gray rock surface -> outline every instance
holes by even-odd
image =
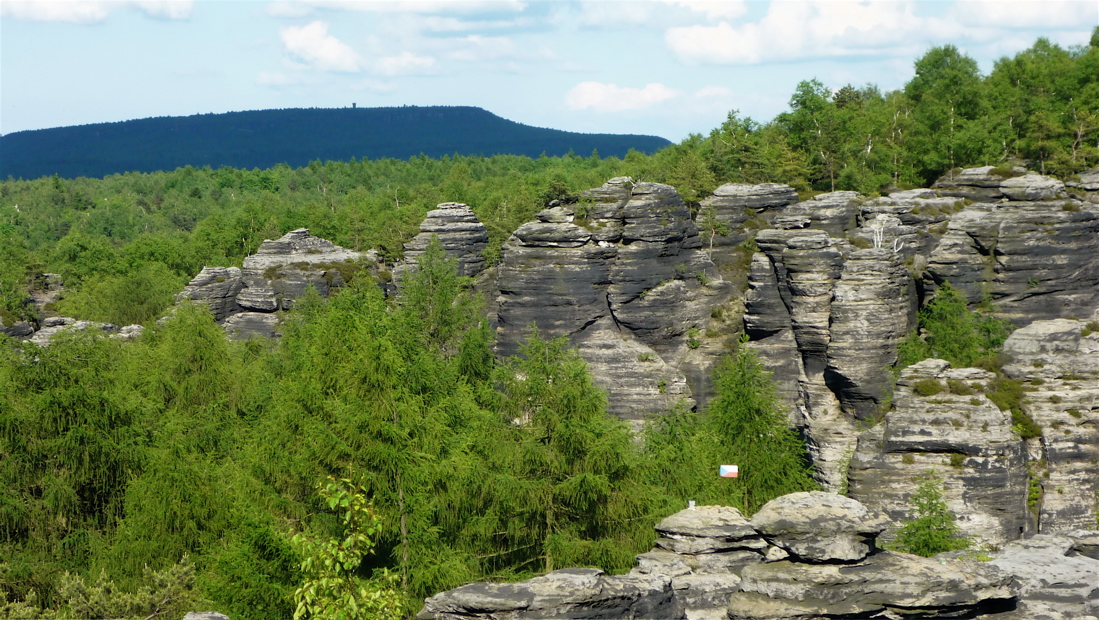
[[[1084,337],[1088,321],[1060,319],[1034,322],[1012,333],[1004,345],[1004,352],[1012,361],[1004,367],[1005,375],[1024,382],[1027,391],[1024,403],[1027,412],[1043,430],[1041,437],[1036,440],[1035,473],[1043,491],[1040,502],[1039,531],[1043,533],[1061,533],[1076,529],[1094,528],[1099,510],[1099,330]]]
[[[483,254],[488,244],[488,233],[486,228],[473,212],[467,204],[447,202],[438,205],[435,209],[428,212],[420,226],[420,232],[414,238],[404,245],[404,269],[415,266],[428,245],[433,236],[437,236],[448,256],[458,261],[458,272],[460,276],[475,277],[484,269],[485,261]]]
[[[893,407],[880,425],[860,433],[849,471],[849,492],[852,498],[885,512],[897,524],[910,519],[910,497],[930,475],[943,480],[943,497],[963,533],[976,543],[999,547],[1034,530],[1027,509],[1028,482],[1026,449],[1021,439],[1012,430],[1011,414],[999,410],[979,389],[995,375],[981,369],[953,369],[943,360],[930,359],[905,368],[897,384]],[[919,382],[938,382],[940,393],[921,397],[914,389]],[[954,394],[946,387],[951,380],[961,394]]]
[[[108,323],[80,320],[69,317],[51,317],[44,320],[41,328],[30,337],[28,341],[42,347],[49,346],[51,340],[61,333],[66,332],[89,330],[106,335],[118,334],[120,330],[118,326]]]
[[[1010,200],[1023,201],[1037,201],[1052,200],[1065,197],[1065,184],[1061,181],[1047,176],[1031,173],[1022,176],[1010,178],[1001,182],[1000,187],[1001,192]]]
[[[944,618],[1005,617],[997,614],[1015,608],[1013,577],[995,566],[970,561],[922,558],[905,554],[878,551],[847,562],[806,562],[762,541],[761,534],[753,526],[761,513],[748,522],[736,509],[717,506],[701,506],[684,510],[661,521],[656,528],[661,537],[652,551],[638,555],[638,565],[628,575],[608,576],[595,569],[568,569],[519,583],[474,583],[427,598],[417,618],[684,618],[690,620],[868,618]],[[772,500],[781,524],[795,518],[801,525],[819,524],[818,540],[833,539],[839,532],[865,538],[858,543],[873,550],[875,533],[883,527],[884,517],[846,498],[822,493],[803,493]]]
[[[240,269],[235,267],[204,267],[185,287],[183,291],[176,296],[177,303],[184,299],[189,299],[206,305],[210,310],[216,321],[221,322],[231,315],[241,311],[236,299],[244,285]]]
[[[688,382],[691,353],[701,345],[690,334],[702,334],[710,319],[710,308],[728,299],[733,294],[702,250],[696,227],[686,206],[671,186],[617,178],[582,194],[580,203],[570,208],[553,207],[538,214],[538,220],[521,225],[504,245],[497,275],[497,354],[514,355],[534,324],[543,337],[567,336],[590,364],[597,382],[607,390],[612,413],[637,425],[681,400],[691,407],[696,400]]]
[[[1075,540],[1070,536],[1041,534],[1029,539],[1015,541],[1009,544],[988,563],[1017,579],[1021,606],[1008,618],[1083,620],[1088,617],[1099,616],[1099,560],[1080,554]],[[1099,537],[1099,532],[1079,532],[1080,538]]]
[[[784,561],[746,566],[741,575],[740,590],[730,596],[728,615],[729,620],[825,619],[830,618],[931,618],[972,617],[1011,608],[1014,604],[1010,576],[991,567],[975,563],[951,563],[891,552],[879,552],[854,565],[809,564]]]
[[[244,259],[242,268],[206,267],[176,296],[176,304],[186,299],[206,305],[232,338],[273,337],[281,320],[277,312],[293,309],[296,300],[312,288],[325,298],[334,290],[346,285],[346,280],[364,269],[377,270],[377,255],[375,251],[359,252],[345,249],[326,240],[313,236],[304,228],[291,231],[277,240],[265,240],[254,254]]]
[[[875,548],[875,539],[891,523],[885,515],[869,508],[852,499],[837,494],[818,492],[803,492],[781,496],[765,504],[751,519],[751,525],[770,542],[784,549],[799,561],[816,562],[851,562],[865,559]]]
[[[947,231],[930,256],[924,285],[931,291],[945,280],[964,292],[972,304],[990,296],[997,315],[1021,326],[1035,320],[1088,316],[1099,304],[1099,207],[1075,200],[1040,202],[1010,202],[970,205],[952,218]]]
[[[939,178],[932,187],[941,195],[960,197],[976,201],[997,200],[1003,196],[1000,185],[1010,176],[1004,176],[994,172],[994,166],[984,166],[952,171]],[[1015,167],[1011,174],[1017,175],[1026,173],[1025,168]]]

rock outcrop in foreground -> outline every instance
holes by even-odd
[[[1087,618],[1094,611],[1096,591],[1084,581],[1099,571],[1099,532],[1081,532],[1027,545],[1015,543],[989,562],[944,557],[927,558],[877,549],[876,538],[890,523],[886,515],[843,496],[816,492],[791,494],[771,501],[749,520],[734,508],[715,506],[688,508],[658,523],[655,549],[638,556],[638,565],[627,575],[609,576],[596,569],[564,569],[520,583],[473,583],[428,598],[417,618],[665,618],[753,620],[857,618],[996,618],[1015,620],[1027,618]],[[1057,563],[1061,567],[1040,578],[1034,562]]]

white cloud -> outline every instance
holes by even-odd
[[[399,55],[379,58],[374,65],[374,71],[382,75],[391,76],[410,74],[420,74],[429,72],[435,67],[436,61],[432,56],[422,56],[406,51]]]
[[[280,38],[288,52],[313,67],[324,71],[347,72],[358,72],[361,68],[361,59],[353,49],[328,33],[328,25],[321,21],[315,21],[305,26],[299,27],[285,27],[280,30]]]
[[[669,28],[665,34],[665,40],[670,49],[682,60],[693,63],[747,64],[812,57],[881,54],[885,52],[910,53],[911,49],[904,46],[916,43],[924,47],[931,33],[940,39],[960,35],[960,28],[941,18],[922,18],[915,15],[915,3],[907,0],[888,2],[869,2],[865,0],[806,0],[774,1],[770,4],[767,14],[760,21],[734,26],[725,20],[713,26],[693,26]]]
[[[695,99],[718,98],[727,98],[732,96],[732,90],[726,87],[716,86],[704,86],[693,94]]]
[[[106,19],[111,11],[119,9],[138,9],[153,17],[173,19],[185,19],[189,17],[193,7],[193,0],[117,0],[105,1],[83,0],[4,0],[0,5],[0,16],[31,21],[83,23],[95,23]]]
[[[351,86],[355,90],[366,90],[378,93],[385,94],[393,92],[396,90],[396,86],[391,83],[367,78]]]
[[[319,9],[397,13],[441,13],[462,14],[496,12],[513,12],[522,11],[528,4],[522,0],[277,0],[268,4],[267,13],[276,16],[300,17]]]
[[[474,62],[514,56],[519,50],[517,45],[509,37],[489,37],[478,35],[473,35],[459,39],[452,40],[451,44],[456,47],[447,56],[452,59],[456,60]]]
[[[591,81],[576,84],[565,96],[565,102],[568,107],[576,110],[589,108],[603,112],[613,112],[646,108],[679,96],[680,92],[658,83],[651,83],[642,88],[619,87],[615,84],[607,84]]]
[[[269,86],[277,88],[296,86],[315,83],[314,79],[307,75],[299,73],[293,73],[289,74],[283,73],[273,73],[264,71],[259,73],[255,80],[256,84],[263,86]]]
[[[1089,30],[1099,23],[1099,4],[1093,0],[1046,0],[1039,2],[1032,0],[958,0],[950,9],[949,16],[962,23],[986,27],[1015,28],[1069,28]]]
[[[660,0],[664,3],[688,8],[693,11],[705,13],[709,19],[735,19],[744,15],[747,11],[747,6],[745,0]]]

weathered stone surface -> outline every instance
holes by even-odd
[[[946,361],[931,359],[913,365],[903,370],[894,395],[894,409],[887,414],[883,423],[860,434],[849,468],[850,496],[885,513],[897,524],[910,519],[910,497],[930,474],[943,480],[943,496],[963,533],[982,543],[999,547],[1032,531],[1026,504],[1028,484],[1026,448],[1012,429],[1010,413],[1002,412],[979,391],[995,375],[979,369],[951,369]],[[920,381],[937,381],[942,391],[924,398],[913,391]],[[963,394],[952,394],[946,387],[951,379]]]
[[[781,496],[765,504],[751,519],[751,525],[769,541],[794,555],[799,561],[820,562],[849,562],[863,559],[875,549],[874,540],[891,523],[885,515],[845,496],[821,492],[803,492]]]
[[[736,508],[721,506],[701,506],[681,511],[666,518],[656,525],[656,529],[660,536],[656,543],[658,547],[680,554],[695,555],[699,554],[722,553],[734,550],[750,550],[758,553],[753,561],[758,561],[768,545],[745,517]]]
[[[119,327],[113,324],[82,320],[69,317],[51,317],[44,320],[41,328],[30,337],[28,341],[42,347],[49,346],[52,339],[62,332],[90,330],[107,335],[119,333]]]
[[[945,280],[964,292],[971,303],[976,303],[990,295],[997,315],[1021,326],[1035,320],[1087,316],[1099,305],[1099,207],[1073,200],[1051,202],[1012,202],[970,205],[951,219],[948,230],[930,256],[925,285],[931,291]]]
[[[944,196],[955,196],[977,201],[996,200],[1002,197],[1001,185],[1008,177],[993,172],[994,166],[982,166],[984,167],[967,168],[956,172],[952,171],[939,178],[932,187]],[[1025,168],[1016,167],[1011,174],[1022,174],[1026,172]]]
[[[879,552],[854,565],[807,564],[784,561],[746,566],[741,574],[740,591],[730,595],[728,617],[732,620],[753,620],[900,617],[923,618],[971,617],[987,612],[1009,609],[1014,605],[1010,576],[994,568],[976,563],[941,562],[906,554]]]
[[[1033,173],[1007,179],[1000,183],[1000,190],[1009,200],[1024,201],[1036,201],[1051,200],[1065,196],[1065,185],[1062,181],[1046,176]]]
[[[184,299],[189,299],[206,305],[214,316],[216,321],[221,322],[231,315],[242,310],[235,299],[243,287],[243,281],[240,269],[235,267],[204,267],[185,287],[183,291],[176,295],[175,299],[177,303]]]
[[[1013,361],[1004,367],[1005,375],[1024,382],[1028,391],[1024,403],[1027,412],[1044,431],[1035,446],[1036,476],[1043,489],[1039,514],[1039,531],[1043,533],[1061,533],[1080,528],[1093,528],[1099,503],[1099,366],[1099,332],[1084,336],[1087,321],[1061,319],[1035,322],[1012,333],[1004,345],[1004,353]]]
[[[235,339],[244,340],[255,337],[271,338],[276,336],[280,318],[277,314],[265,312],[241,312],[231,316],[222,323],[222,327],[229,336]]]
[[[428,212],[420,225],[420,233],[404,245],[404,269],[414,267],[425,250],[433,236],[437,236],[448,256],[458,261],[458,272],[460,276],[474,277],[484,269],[485,261],[483,253],[488,243],[488,233],[486,228],[473,212],[467,204],[447,202],[438,205],[435,209]]]
[[[844,410],[861,420],[869,420],[876,416],[890,381],[890,368],[897,360],[897,348],[907,333],[910,319],[909,276],[900,254],[884,248],[854,251],[847,255],[841,275],[832,292],[827,363],[824,373],[825,382],[840,400]]]
[[[13,321],[11,325],[4,324],[3,318],[0,318],[0,334],[6,335],[16,338],[25,338],[34,334],[35,328],[33,324],[27,321]]]
[[[1008,618],[1031,619],[1081,619],[1099,615],[1099,560],[1078,553],[1074,540],[1068,536],[1040,534],[1032,538],[1011,543],[987,563],[1016,578],[1019,587],[1020,609]],[[1090,532],[1092,536],[1099,532]]]
[[[665,362],[656,351],[638,340],[631,332],[617,327],[610,315],[600,319],[577,337],[576,344],[581,357],[587,362],[594,381],[599,387],[614,395],[614,399],[608,401],[608,413],[628,422],[639,435],[647,413],[658,407],[668,411],[678,404],[691,408],[695,403],[685,377],[681,371]]]
[[[857,192],[849,191],[837,191],[819,194],[809,200],[791,205],[782,211],[781,215],[776,217],[776,225],[779,217],[783,218],[789,228],[810,228],[821,230],[834,237],[842,237],[847,231],[856,228],[861,199]],[[800,224],[793,224],[793,221],[808,219],[808,225]]]
[[[674,606],[670,582],[667,578],[654,579],[642,576],[607,577],[599,569],[562,569],[521,583],[474,583],[438,594],[428,599],[416,618],[437,618],[646,618],[671,617]]]
[[[244,286],[236,296],[237,304],[246,311],[270,312],[292,309],[295,300],[303,295],[311,286],[322,296],[328,296],[330,288],[337,288],[345,283],[338,264],[370,258],[367,254],[345,249],[327,240],[312,236],[307,229],[295,229],[277,240],[265,240],[255,254],[245,258],[241,272]]]
[[[228,616],[215,611],[209,611],[197,612],[194,611],[186,613],[182,620],[231,620]]]
[[[712,207],[717,221],[727,226],[730,233],[724,236],[714,235],[715,261],[726,255],[722,249],[737,246],[750,236],[744,231],[744,223],[755,216],[766,222],[770,222],[782,208],[798,201],[796,190],[788,185],[772,183],[762,184],[726,184],[717,188],[712,195],[701,202],[702,208]],[[710,234],[704,231],[704,244],[708,246],[710,242]]]
[[[1099,191],[1099,168],[1094,168],[1077,174],[1078,180],[1071,180],[1065,183],[1066,186],[1080,189],[1091,192]]]
[[[501,355],[514,355],[533,324],[544,337],[568,336],[592,366],[597,382],[608,391],[612,412],[636,425],[682,400],[690,407],[696,401],[685,373],[700,374],[693,364],[688,331],[700,332],[710,319],[710,308],[732,296],[731,288],[717,276],[714,266],[701,249],[698,231],[687,208],[673,188],[664,184],[634,183],[628,178],[614,178],[599,188],[584,192],[575,208],[553,207],[540,213],[537,221],[521,225],[504,245],[497,277],[497,352]]]

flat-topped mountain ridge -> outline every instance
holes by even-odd
[[[437,158],[446,155],[525,155],[531,157],[563,155],[571,151],[584,156],[596,150],[603,156],[623,156],[631,149],[651,153],[671,143],[664,138],[646,135],[589,134],[534,127],[511,121],[476,107],[454,106],[406,107],[279,109],[153,118],[16,132],[0,136],[0,177],[33,178],[55,174],[65,178],[100,177],[116,173],[170,170],[185,166],[204,167],[267,168],[283,163],[299,168],[313,161],[395,158],[404,159],[420,155]]]

